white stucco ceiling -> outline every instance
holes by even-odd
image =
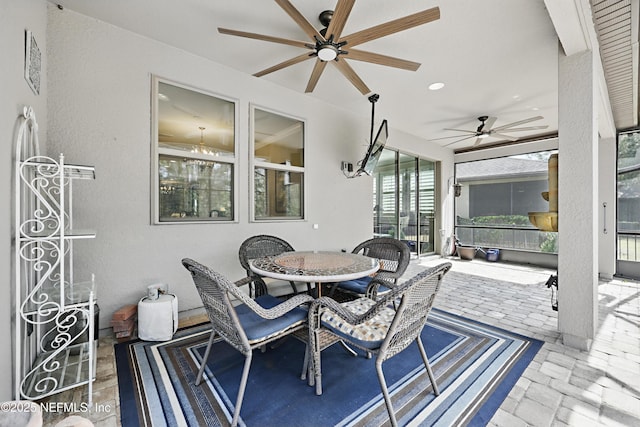
[[[440,8],[441,18],[434,22],[358,46],[360,49],[422,63],[418,71],[414,72],[351,60],[351,65],[373,92],[381,94],[376,106],[376,119],[387,118],[391,126],[426,139],[438,138],[457,134],[442,128],[474,129],[478,124],[477,117],[483,115],[495,116],[497,126],[540,115],[545,118],[529,125],[548,125],[548,129],[517,133],[522,138],[557,132],[557,71],[558,39],[543,0],[395,0],[358,0],[342,34],[347,34],[436,6]],[[308,38],[297,25],[273,0],[242,0],[224,1],[202,0],[58,0],[56,4],[205,57],[245,73],[251,74],[304,52],[300,48],[220,34],[217,26],[304,41]],[[342,109],[370,114],[370,102],[332,67],[327,67],[314,92],[309,95]],[[313,65],[312,59],[260,78],[303,93]],[[336,0],[290,1],[313,24],[321,28],[317,18],[321,11],[335,8]],[[429,91],[426,86],[440,80],[446,86],[438,91]],[[450,147],[456,150],[472,144],[475,139],[470,139]],[[496,143],[500,139],[486,138],[486,144]],[[437,141],[443,145],[453,140]]]

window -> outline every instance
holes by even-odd
[[[258,108],[252,107],[253,137],[253,219],[257,221],[304,219],[304,147],[305,129],[304,122],[299,119],[288,117]]]
[[[557,253],[557,233],[541,231],[535,228],[529,220],[529,212],[549,212],[549,204],[544,197],[543,192],[548,196],[548,158],[558,151],[546,151],[456,164],[456,182],[462,186],[460,196],[455,198],[456,220],[456,234],[463,244],[483,247],[513,249],[540,252]]]
[[[235,184],[236,135],[235,128],[236,106],[235,102],[159,79],[153,78],[154,91],[153,108],[155,143],[153,191],[154,196],[153,223],[178,223],[235,221]]]

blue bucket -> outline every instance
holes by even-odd
[[[486,260],[490,262],[494,262],[498,261],[500,250],[498,249],[488,249],[486,252]]]

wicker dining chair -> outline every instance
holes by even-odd
[[[306,327],[307,310],[299,307],[314,300],[311,296],[304,294],[297,295],[283,302],[275,297],[266,294],[253,299],[238,287],[238,283],[247,284],[246,280],[233,283],[222,275],[191,259],[186,258],[182,260],[183,266],[190,272],[208,315],[212,329],[209,340],[195,384],[200,385],[214,340],[217,335],[245,356],[245,361],[231,426],[237,425],[252,359],[252,351],[265,345]],[[236,307],[232,302],[233,297],[242,303]]]
[[[253,259],[268,256],[280,255],[281,253],[293,251],[295,250],[288,242],[278,237],[264,234],[250,237],[245,240],[241,245],[239,249],[239,260],[248,277],[251,278],[250,294],[257,296],[263,295],[267,293],[267,287],[265,282],[262,277],[253,272],[250,268],[249,262]],[[295,282],[291,281],[289,283],[295,295],[298,292]]]
[[[322,394],[321,370],[321,351],[327,347],[327,342],[343,342],[349,345],[377,355],[375,363],[378,378],[392,425],[396,426],[397,422],[382,369],[382,363],[407,348],[412,342],[416,342],[435,395],[440,394],[420,336],[423,329],[444,275],[451,267],[451,263],[444,263],[420,273],[391,290],[377,301],[364,297],[351,301],[340,303],[328,297],[316,298],[309,311],[309,354],[312,360],[312,372],[313,378],[309,378],[311,384],[315,383],[317,396]],[[393,304],[400,298],[399,306]]]
[[[380,263],[380,268],[374,275],[347,281],[339,282],[333,285],[329,295],[332,297],[337,290],[348,299],[354,299],[363,296],[367,296],[375,300],[380,295],[389,292],[390,289],[397,284],[398,280],[405,272],[409,264],[410,258],[410,250],[406,243],[398,239],[382,237],[383,238],[372,238],[361,243],[353,249],[352,253],[360,254],[373,258],[379,259]],[[383,285],[386,281],[389,285],[387,286]],[[378,280],[371,280],[375,277]]]

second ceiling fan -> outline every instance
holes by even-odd
[[[438,7],[426,10],[365,29],[342,37],[342,32],[356,0],[338,0],[334,11],[325,11],[319,14],[320,23],[326,28],[318,30],[297,10],[289,0],[274,0],[294,20],[311,41],[301,41],[223,28],[217,28],[220,33],[293,46],[307,49],[305,53],[255,73],[254,76],[259,77],[312,58],[317,59],[304,92],[313,92],[326,66],[330,62],[364,95],[369,94],[371,91],[345,59],[361,61],[413,71],[417,70],[422,64],[385,55],[354,49],[357,45],[434,21],[440,18],[440,12]]]
[[[472,138],[476,138],[474,146],[479,145],[483,139],[490,137],[499,138],[503,138],[510,141],[517,141],[518,137],[508,135],[505,133],[546,129],[549,126],[543,125],[538,126],[516,127],[524,124],[543,119],[543,116],[538,116],[532,117],[497,127],[492,127],[497,119],[496,117],[481,116],[477,119],[482,123],[474,130],[445,128],[444,130],[462,132],[462,134],[432,139],[428,141],[444,140],[445,139],[458,138],[454,141],[443,145],[443,148]]]

